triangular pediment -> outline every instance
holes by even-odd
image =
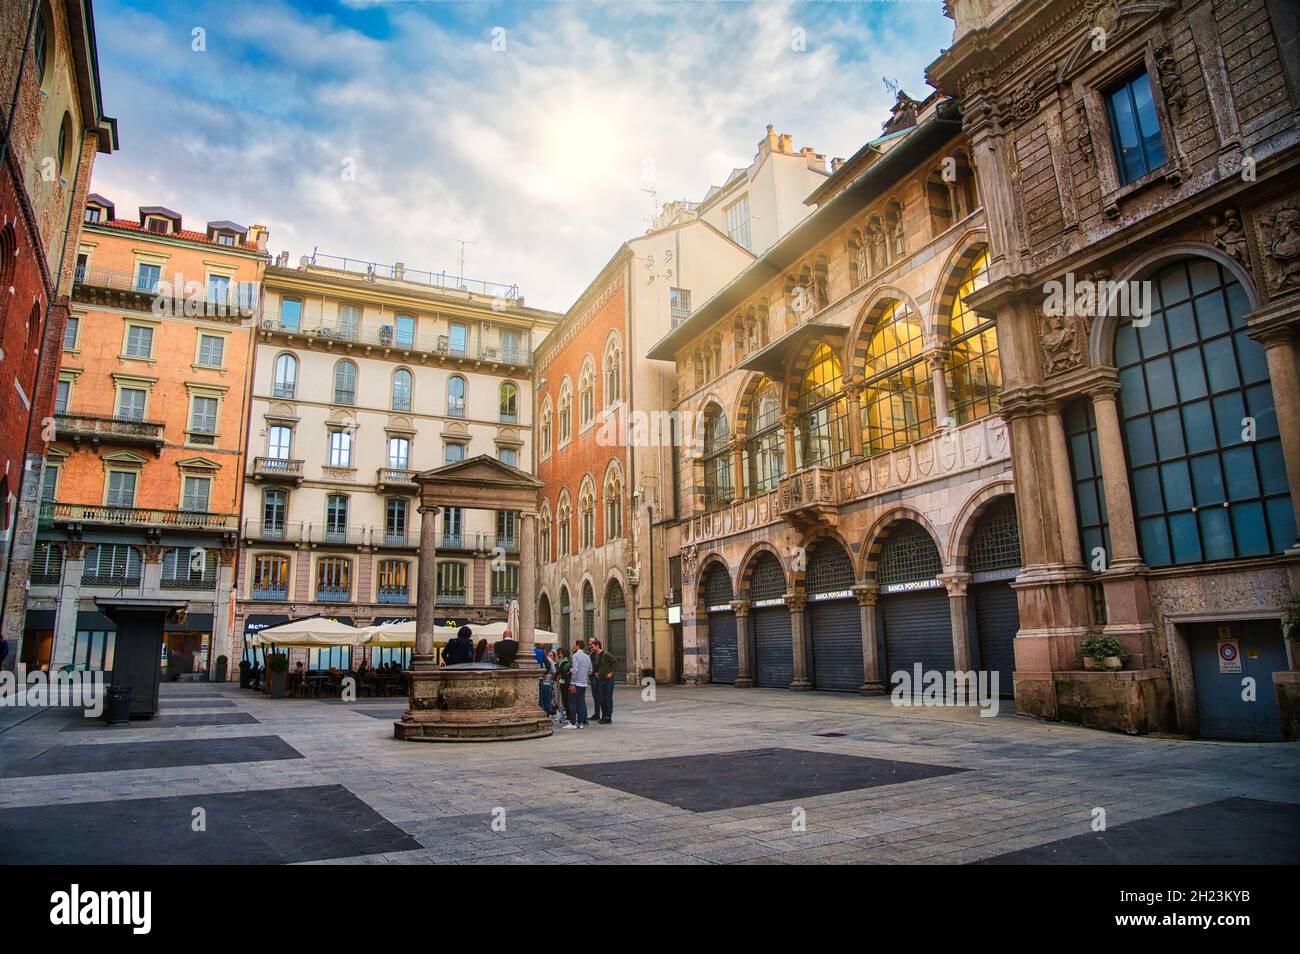
[[[422,485],[426,483],[449,485],[464,484],[495,486],[507,488],[525,488],[536,490],[542,486],[542,482],[518,468],[508,465],[489,455],[480,455],[418,473],[414,479]]]

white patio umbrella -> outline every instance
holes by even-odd
[[[366,646],[411,646],[415,644],[416,626],[414,620],[367,627],[360,631],[367,636]],[[487,624],[470,626],[475,638],[501,639],[509,624],[499,621]],[[436,630],[435,643],[443,643],[455,636],[458,628],[440,627]],[[534,633],[534,642],[549,645],[557,640],[556,634],[538,629]]]
[[[311,648],[316,647],[359,646],[365,642],[365,631],[338,621],[320,617],[311,617],[264,629],[250,640],[254,645],[263,646]]]

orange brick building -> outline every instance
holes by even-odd
[[[180,676],[206,671],[219,655],[234,657],[226,643],[245,444],[252,319],[259,302],[267,232],[226,221],[209,222],[202,231],[185,229],[180,215],[162,207],[142,207],[137,220],[117,219],[111,201],[93,194],[88,198],[55,393],[54,432],[42,486],[43,520],[33,562],[23,655],[28,665],[112,670],[114,626],[94,606],[95,595],[186,598],[190,603],[182,621],[169,623],[164,665]]]

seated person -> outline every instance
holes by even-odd
[[[444,665],[452,665],[472,662],[474,658],[474,644],[472,638],[472,631],[469,626],[461,626],[456,637],[448,641],[442,653]]]
[[[495,644],[493,650],[496,662],[504,666],[511,666],[517,657],[519,644],[514,638],[510,630],[506,630],[502,639]]]

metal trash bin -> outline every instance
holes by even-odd
[[[128,685],[114,685],[107,688],[103,716],[103,720],[110,726],[124,726],[129,725],[130,710],[132,693],[132,687]]]

